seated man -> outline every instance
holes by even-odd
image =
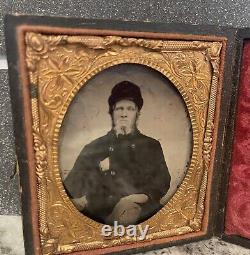
[[[112,122],[112,129],[106,135],[95,140],[83,148],[76,161],[73,168],[67,177],[64,183],[65,187],[75,206],[87,216],[99,222],[113,225],[115,220],[124,225],[135,224],[143,221],[155,214],[161,207],[160,200],[167,192],[169,188],[171,178],[164,157],[160,143],[156,140],[142,134],[137,128],[137,122],[140,111],[143,105],[143,100],[140,89],[137,85],[127,81],[123,81],[114,86],[108,101],[109,105],[109,111]]]

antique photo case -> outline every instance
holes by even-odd
[[[217,192],[220,175],[223,136],[229,111],[232,91],[230,74],[234,41],[234,29],[220,31],[213,27],[204,27],[197,30],[193,26],[97,21],[86,21],[80,26],[74,25],[80,20],[59,18],[20,17],[8,16],[6,31],[11,93],[14,116],[17,151],[20,168],[24,221],[25,248],[28,254],[99,254],[125,252],[143,248],[144,250],[207,238],[214,233],[214,216],[217,210]],[[148,229],[144,239],[126,234],[117,236],[112,232],[116,223],[123,225]],[[107,237],[102,232],[104,225],[111,226],[112,234]]]

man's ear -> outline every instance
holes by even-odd
[[[138,109],[137,114],[137,119],[140,117],[141,113]]]

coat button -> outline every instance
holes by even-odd
[[[114,149],[111,145],[109,148],[110,153],[111,152],[115,151],[114,150]]]
[[[134,149],[135,149],[136,145],[135,147],[135,144],[131,144],[131,148]]]
[[[116,172],[111,170],[111,174],[113,177],[116,173]]]

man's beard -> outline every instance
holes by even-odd
[[[117,124],[115,127],[114,125],[114,129],[116,133],[116,135],[122,134],[120,135],[126,135],[134,132],[135,128],[135,125],[132,126],[124,124],[125,123],[121,123]]]

